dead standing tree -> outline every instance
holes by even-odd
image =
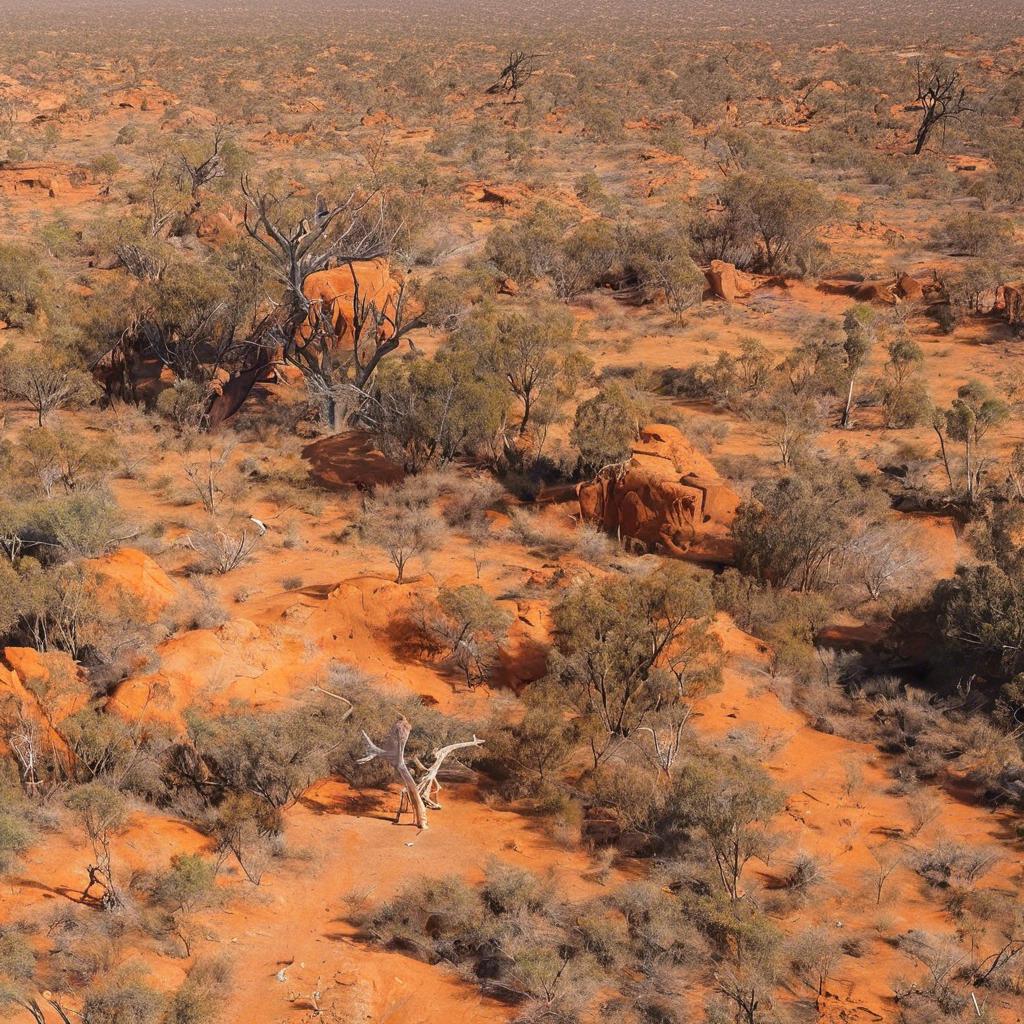
[[[922,119],[917,131],[913,154],[918,155],[922,152],[934,128],[939,124],[945,129],[946,122],[955,120],[973,109],[966,103],[967,91],[959,71],[943,63],[934,63],[925,67],[919,61],[916,71],[917,94],[916,99],[922,110]]]
[[[358,760],[360,764],[368,763],[378,758],[392,766],[404,788],[395,820],[397,824],[403,812],[411,806],[419,829],[428,829],[427,809],[441,809],[434,798],[441,787],[437,777],[446,759],[456,750],[480,746],[485,742],[474,735],[471,740],[446,745],[434,751],[432,764],[424,770],[420,780],[416,780],[406,762],[405,749],[411,730],[410,722],[403,716],[396,721],[383,746],[378,745],[363,731],[363,735],[369,754]]]
[[[518,93],[539,69],[539,60],[540,54],[529,54],[521,50],[514,50],[509,53],[506,65],[502,69],[497,79],[487,90],[487,94],[491,95],[504,94],[509,95],[514,102],[518,97]]]
[[[209,146],[193,154],[185,153],[180,154],[180,163],[181,179],[188,188],[192,203],[190,215],[195,214],[200,209],[202,202],[202,190],[209,184],[225,175],[227,171],[223,157],[224,133],[222,126],[214,126]]]
[[[361,295],[354,268],[352,306],[350,317],[352,346],[350,350],[338,344],[335,310],[305,296],[304,285],[309,275],[330,268],[383,257],[390,249],[390,240],[384,228],[383,208],[375,215],[368,215],[371,199],[351,195],[343,202],[331,206],[318,196],[313,214],[289,218],[291,196],[281,199],[242,180],[242,190],[246,199],[245,226],[249,235],[271,255],[276,276],[285,289],[278,314],[270,320],[261,344],[274,348],[283,360],[299,369],[311,394],[323,404],[330,427],[337,430],[344,397],[354,395],[360,404],[366,397],[368,384],[380,361],[399,346],[403,338],[420,323],[407,318],[404,287],[389,308],[381,308]]]
[[[401,284],[393,302],[383,307],[363,296],[354,268],[349,264],[352,274],[351,310],[347,310],[351,333],[351,348],[339,344],[335,315],[342,311],[320,301],[309,303],[307,320],[285,351],[286,360],[301,369],[308,389],[325,410],[325,418],[332,430],[338,430],[346,399],[354,400],[360,406],[370,398],[369,388],[373,374],[384,357],[397,349],[411,331],[422,325],[422,319],[407,317],[407,296],[405,282]],[[410,337],[410,348],[416,350]]]

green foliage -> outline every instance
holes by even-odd
[[[596,766],[619,744],[647,725],[717,684],[719,677],[718,641],[709,630],[712,602],[707,582],[681,566],[667,563],[645,577],[583,581],[568,592],[554,609],[555,644],[549,661],[549,684],[576,713],[588,738]]]
[[[572,229],[563,241],[559,255],[549,271],[556,295],[562,299],[572,299],[596,286],[612,267],[617,255],[617,239],[611,226],[605,220],[593,219],[585,222]]]
[[[594,474],[604,467],[621,463],[628,459],[642,424],[649,418],[649,404],[639,392],[622,381],[614,380],[602,385],[595,395],[578,405],[569,437],[571,443],[579,454],[579,469],[589,474]]]
[[[109,842],[109,838],[126,824],[128,817],[128,807],[124,796],[105,782],[96,781],[83,784],[71,791],[66,800],[67,807],[76,817],[92,842],[99,843]]]
[[[544,277],[550,278],[555,294],[562,299],[570,299],[594,287],[611,268],[616,257],[617,245],[614,231],[606,221],[597,219],[575,224],[572,214],[543,200],[536,205],[529,215],[510,226],[495,228],[488,237],[485,253],[501,273],[520,284],[528,285]]]
[[[717,258],[756,268],[762,266],[770,272],[813,272],[819,257],[817,235],[831,213],[831,207],[813,183],[776,173],[748,173],[729,176],[720,192],[723,212],[697,221],[693,230],[694,241],[705,260]]]
[[[164,1024],[213,1024],[221,1019],[231,991],[231,968],[225,959],[199,959],[191,967],[185,980],[171,998]]]
[[[752,500],[741,505],[731,530],[738,546],[737,557],[739,568],[757,579],[803,591],[832,587],[843,578],[843,558],[853,537],[853,528],[878,515],[882,500],[876,492],[862,486],[848,467],[822,464],[809,466],[775,480],[761,482],[754,487]]]
[[[409,492],[398,488],[378,488],[372,498],[367,500],[357,522],[357,528],[363,541],[384,551],[397,571],[396,582],[403,583],[405,570],[410,561],[437,549],[445,538],[446,526],[442,518],[424,503],[408,501]]]
[[[204,717],[197,712],[190,712],[188,719],[189,734],[197,753],[227,791],[255,796],[276,812],[293,804],[313,782],[329,773],[330,753],[337,738],[331,732],[336,728],[339,711],[327,704],[318,703],[278,712],[258,714],[240,710],[216,717]]]
[[[154,898],[172,912],[194,909],[208,902],[214,891],[217,865],[197,854],[180,854],[173,857],[168,871],[157,878],[153,891]]]
[[[432,465],[444,466],[460,455],[473,455],[491,448],[504,419],[505,409],[501,380],[479,361],[477,354],[463,346],[452,346],[431,359],[385,363],[377,373],[373,430],[383,450],[401,463],[408,472],[417,473]]]
[[[743,894],[741,885],[743,869],[752,858],[766,860],[772,848],[771,838],[767,827],[771,818],[785,807],[785,796],[758,766],[737,759],[704,757],[692,760],[679,771],[677,784],[674,788],[672,804],[687,826],[698,830],[711,853],[719,882],[732,901],[739,900]]]
[[[61,408],[78,408],[90,403],[99,396],[99,390],[91,376],[75,365],[64,354],[45,352],[37,349],[27,350],[5,347],[0,356],[0,391],[10,400],[23,401],[35,412],[40,428],[51,413]]]
[[[423,632],[429,644],[444,657],[449,664],[463,675],[467,686],[473,686],[486,680],[497,662],[499,648],[506,636],[512,617],[479,585],[466,585],[455,588],[443,588],[439,591],[435,608],[425,610],[422,624]]]
[[[531,686],[524,695],[525,712],[518,721],[495,720],[488,724],[484,765],[487,771],[498,780],[503,792],[513,798],[521,796],[541,796],[557,783],[559,770],[565,765],[579,742],[579,724],[567,718],[559,694],[541,686]]]
[[[943,225],[940,236],[951,249],[958,254],[983,258],[1004,259],[1008,246],[1012,244],[1013,226],[1007,219],[981,211],[967,211],[952,215]]]
[[[15,243],[0,244],[0,319],[14,327],[27,328],[34,326],[40,315],[49,311],[53,304],[53,281],[34,250]]]
[[[165,1005],[164,997],[157,991],[140,981],[133,972],[124,971],[87,992],[83,1003],[82,1016],[83,1024],[156,1024],[160,1021]]]
[[[455,337],[457,348],[466,347],[477,356],[480,368],[502,383],[522,405],[519,433],[525,433],[533,417],[548,422],[558,401],[568,396],[590,370],[590,362],[579,348],[574,318],[568,309],[552,305],[539,305],[524,313],[514,312],[493,316],[487,311],[465,323]]]
[[[36,956],[25,936],[13,929],[9,930],[0,930],[0,1015],[6,1017],[10,1008],[15,1007],[22,1010],[30,1008],[35,995],[33,980],[36,968]]]
[[[532,283],[549,273],[559,260],[564,236],[571,223],[571,217],[564,211],[543,200],[536,205],[531,213],[512,225],[495,228],[488,236],[485,253],[501,273],[523,285]]]
[[[1009,414],[1007,404],[997,397],[985,383],[972,379],[958,388],[956,397],[947,411],[934,410],[933,425],[942,446],[942,456],[950,488],[954,489],[954,475],[946,447],[946,438],[959,442],[963,445],[962,477],[968,502],[973,503],[977,497],[990,462],[985,444],[986,439],[992,429],[1004,422]]]
[[[482,887],[474,890],[456,877],[416,880],[371,916],[366,927],[377,941],[407,950],[429,962],[447,961],[475,972],[487,992],[524,1006],[524,1014],[575,1024],[580,1018],[594,985],[593,958],[579,934],[566,927],[565,909],[551,889],[524,872],[494,863],[490,864]]]
[[[741,412],[748,408],[750,402],[763,396],[772,383],[774,360],[767,348],[755,338],[747,336],[740,339],[740,351],[736,356],[722,351],[713,363],[694,363],[684,369],[670,373],[669,380],[673,391],[693,398],[709,398],[715,405]]]
[[[9,871],[16,858],[27,850],[34,838],[34,831],[26,819],[13,807],[9,807],[0,812],[0,873]]]
[[[706,278],[690,257],[685,226],[679,218],[668,217],[655,220],[628,221],[620,225],[618,242],[624,271],[637,282],[643,301],[652,301],[662,296],[671,310],[679,315],[699,302],[706,286]]]
[[[1024,667],[1024,580],[1018,567],[1003,567],[989,562],[974,566],[959,566],[954,576],[937,584],[934,595],[935,614],[941,634],[959,664],[971,663],[972,670],[1001,681],[1013,679]]]
[[[923,354],[918,344],[909,338],[900,336],[891,341],[887,347],[888,357],[884,372],[881,397],[886,426],[890,428],[908,428],[927,421],[930,417],[931,403],[927,385],[920,371],[923,363]]]
[[[55,430],[40,426],[23,432],[16,453],[19,463],[17,470],[48,496],[59,487],[67,494],[87,492],[98,489],[115,465],[115,454],[110,443],[95,442],[80,431],[62,427]]]
[[[844,335],[843,350],[846,358],[845,373],[847,388],[847,395],[841,422],[843,428],[851,426],[851,416],[854,400],[854,390],[856,379],[868,358],[877,339],[878,323],[878,312],[866,304],[858,304],[848,309],[843,318],[843,331]]]

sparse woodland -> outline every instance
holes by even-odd
[[[1024,27],[1013,5],[859,19],[823,6],[759,5],[756,13],[654,3],[630,18],[611,8],[376,12],[330,24],[265,0],[247,19],[211,8],[124,11],[97,6],[10,11],[0,53],[0,1019],[39,1024],[171,1024],[515,1021],[542,1024],[1015,1023],[1024,1012]]]

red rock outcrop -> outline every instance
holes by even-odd
[[[158,616],[178,598],[178,587],[156,562],[142,551],[132,548],[122,548],[109,555],[87,561],[86,565],[99,581],[99,596],[110,601],[112,607],[117,607],[117,603],[127,597],[151,616]]]
[[[1015,285],[1004,285],[1002,289],[1004,310],[1007,321],[1017,334],[1024,331],[1024,283]]]
[[[309,338],[315,319],[322,311],[327,313],[334,327],[339,349],[352,348],[354,334],[355,302],[357,296],[360,305],[368,309],[371,304],[386,316],[394,316],[400,284],[392,275],[389,262],[385,257],[371,260],[354,261],[339,267],[310,274],[303,283],[303,293],[311,304],[309,318],[299,329],[299,339],[304,340]]]
[[[86,706],[89,699],[89,691],[72,659],[62,652],[41,653],[32,648],[6,647],[0,657],[0,704],[12,702],[23,722],[36,728],[56,752],[69,756],[66,744],[59,731],[60,723]],[[0,735],[0,752],[7,752],[15,738]]]
[[[865,281],[853,287],[852,292],[853,297],[862,302],[875,302],[888,305],[894,305],[898,300],[894,285],[885,281]]]
[[[733,264],[719,260],[712,260],[709,269],[705,271],[705,276],[712,294],[729,302],[733,302],[736,298],[748,296],[753,290],[753,284],[748,276],[736,268]]]
[[[915,278],[904,272],[898,275],[894,288],[895,293],[902,301],[915,302],[924,300],[925,289],[923,284]]]
[[[740,498],[718,475],[713,466],[672,425],[654,424],[644,428],[629,463],[622,470],[605,472],[592,482],[578,485],[577,492],[581,518],[643,549],[697,561],[728,562],[735,554],[730,529]]]

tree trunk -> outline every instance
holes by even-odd
[[[417,761],[417,765],[425,773],[418,784],[405,761],[405,748],[411,729],[410,722],[403,716],[396,722],[383,746],[377,746],[364,731],[363,736],[369,751],[358,763],[368,763],[378,757],[393,766],[405,790],[395,820],[397,824],[400,820],[406,801],[413,807],[418,829],[428,828],[426,811],[428,806],[436,810],[441,806],[433,797],[440,788],[438,775],[447,757],[456,750],[480,746],[485,742],[474,735],[471,740],[453,743],[435,750],[433,763],[427,770]]]
[[[328,395],[325,399],[325,416],[331,433],[337,433],[339,428],[338,423],[338,404],[333,395]]]
[[[965,442],[965,461],[968,503],[973,505],[975,493],[974,478],[974,473],[972,461],[972,451],[970,438],[969,435]]]
[[[366,763],[378,757],[393,767],[406,792],[409,801],[414,811],[417,827],[424,830],[428,828],[425,804],[412,774],[405,762],[405,749],[412,727],[406,717],[402,716],[396,721],[383,746],[378,746],[364,733],[364,737],[369,749],[369,754],[358,763]]]
[[[854,377],[851,375],[847,397],[841,422],[841,427],[845,429],[849,427],[849,419],[852,406],[854,390]]]
[[[951,473],[945,441],[944,437],[940,429],[936,426],[934,429],[940,442],[940,447],[941,455],[951,494],[954,490],[954,486]]]

